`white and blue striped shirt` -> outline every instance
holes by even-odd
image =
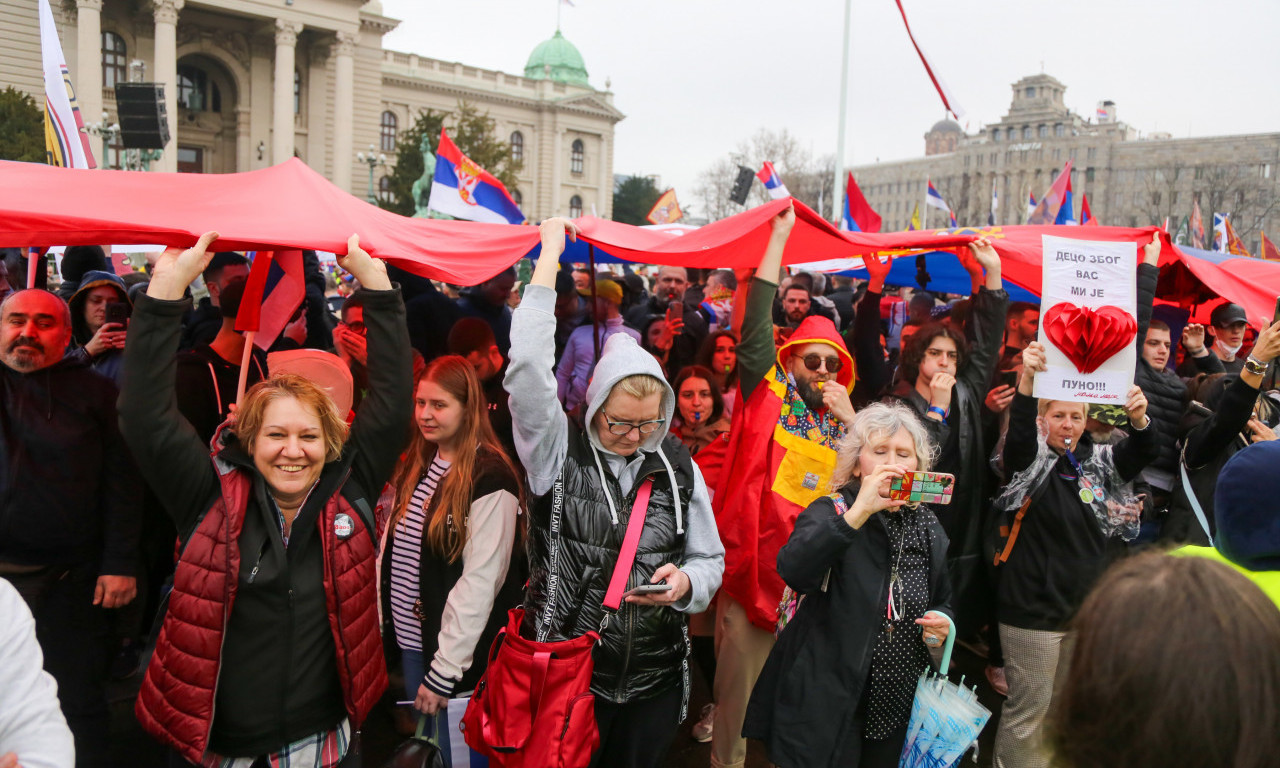
[[[419,568],[422,549],[425,545],[424,531],[427,510],[440,481],[452,465],[437,455],[429,466],[415,489],[403,516],[397,523],[392,533],[390,605],[397,644],[404,651],[422,651]]]

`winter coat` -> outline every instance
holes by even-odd
[[[411,417],[410,353],[398,291],[363,291],[372,382],[369,395],[338,458],[327,463],[296,517],[286,549],[274,500],[251,456],[227,435],[211,467],[209,451],[177,409],[174,391],[179,320],[190,301],[165,301],[143,296],[135,309],[120,406],[121,428],[146,477],[187,544],[179,562],[170,610],[137,704],[139,719],[151,734],[195,762],[206,751],[225,756],[266,754],[311,734],[336,727],[347,716],[356,730],[386,685],[385,664],[377,631],[376,550],[371,509],[398,459]]]
[[[838,513],[832,498],[823,496],[808,506],[796,520],[794,532],[777,556],[778,571],[787,584],[805,597],[791,620],[778,638],[752,691],[742,735],[764,741],[771,761],[787,767],[838,766],[848,740],[862,735],[850,732],[870,673],[874,649],[883,629],[892,564],[886,524],[877,514],[855,530]],[[946,562],[947,538],[935,516],[927,507],[890,513],[913,515],[913,525],[927,527],[931,541],[929,564],[929,609],[950,615],[951,586]],[[838,493],[848,505],[856,498],[857,486],[847,486]]]

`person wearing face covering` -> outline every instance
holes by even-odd
[[[610,615],[593,650],[594,670],[591,684],[600,739],[592,766],[648,768],[660,765],[680,723],[686,718],[690,684],[686,615],[703,611],[720,584],[724,558],[706,486],[686,448],[665,441],[675,408],[675,397],[657,361],[626,333],[608,337],[586,393],[583,425],[571,422],[558,401],[551,340],[556,328],[555,278],[567,234],[576,237],[576,226],[555,217],[541,223],[542,255],[512,320],[510,359],[504,385],[510,396],[514,440],[527,476],[531,500],[528,545],[529,572],[522,637],[551,642],[575,638],[602,627],[606,614],[602,605],[638,492],[648,482],[651,495],[627,587],[663,582],[669,591],[628,597],[616,615]],[[561,506],[556,557],[552,557],[551,520],[558,502]]]
[[[996,768],[1047,768],[1049,760],[1042,746],[1042,725],[1056,682],[1071,651],[1068,623],[1117,550],[1115,541],[1135,539],[1142,506],[1129,484],[1158,453],[1157,436],[1146,414],[1147,400],[1138,386],[1131,387],[1124,407],[1129,421],[1129,437],[1113,445],[1095,445],[1085,430],[1088,404],[1033,398],[1035,373],[1045,370],[1045,347],[1032,341],[1023,352],[1023,369],[1011,410],[1003,457],[1005,469],[1011,479],[994,502],[997,509],[1021,511],[997,557],[1001,571],[998,583],[997,608],[1009,693],[1001,711],[994,758]]]

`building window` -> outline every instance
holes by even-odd
[[[1027,98],[1035,98],[1036,94],[1036,87],[1027,87],[1025,93]]]
[[[513,189],[511,192],[512,198],[518,208],[522,210],[523,200],[522,193],[517,189]]]
[[[1040,125],[1037,130],[1039,138],[1048,138],[1048,126],[1044,125]]]
[[[1087,148],[1086,157],[1087,160],[1095,160],[1097,150],[1093,147]]]
[[[299,70],[295,70],[293,88],[293,114],[296,116],[301,114],[302,77]]]
[[[583,142],[579,139],[575,139],[571,148],[571,172],[574,174],[582,174],[584,171],[584,157],[585,155]]]
[[[1060,123],[1054,126],[1054,133],[1055,137],[1065,137],[1065,126]]]
[[[177,102],[179,107],[198,112],[221,112],[220,92],[216,83],[211,82],[205,70],[189,65],[180,65],[177,69]]]
[[[384,152],[395,151],[397,142],[398,118],[394,112],[387,110],[382,113],[380,125],[380,150]]]
[[[982,167],[984,162],[984,155],[976,155],[976,164],[978,167]]]
[[[1118,209],[1123,207],[1123,203],[1124,197],[1122,192],[1116,192],[1114,198],[1114,206]]]
[[[378,188],[378,200],[383,203],[391,203],[393,199],[391,180],[389,176],[384,176],[379,179]]]
[[[1095,178],[1095,169],[1091,167],[1086,169],[1086,183],[1090,183],[1094,182]]]
[[[1161,206],[1162,198],[1162,193],[1157,190],[1152,192],[1152,204],[1157,207]]]
[[[1172,191],[1171,194],[1171,205],[1176,206],[1180,203],[1180,191]]]
[[[524,158],[524,139],[521,131],[512,131],[509,141],[510,145],[510,154],[513,161],[517,163],[522,163]]]
[[[1052,152],[1052,159],[1056,161],[1061,159],[1061,148],[1055,148]]]
[[[123,168],[123,162],[125,149],[119,132],[117,132],[107,147],[106,168],[119,170]]]
[[[1028,140],[1032,138],[1032,128],[1029,126],[1024,126],[1022,129],[1022,137],[1024,140]]]
[[[112,32],[103,32],[101,36],[102,78],[104,88],[112,88],[118,83],[127,83],[127,63],[126,46],[122,37]]]
[[[1270,178],[1271,174],[1271,163],[1264,163],[1260,165],[1259,171],[1261,178]]]
[[[998,127],[992,130],[992,140],[995,142],[999,142],[1001,139],[1001,131]]]
[[[577,195],[571,197],[569,205],[569,214],[570,218],[577,218],[582,216],[583,212],[583,205],[581,197]]]
[[[1203,167],[1197,166],[1194,172],[1194,179],[1199,180],[1203,179]]]

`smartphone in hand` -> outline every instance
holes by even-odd
[[[937,505],[950,504],[955,482],[954,475],[946,473],[909,471],[893,480],[890,486],[889,498],[915,504],[923,503]]]
[[[672,586],[666,583],[658,583],[654,584],[644,584],[636,587],[624,593],[623,597],[640,596],[662,593],[670,591]]]
[[[114,323],[120,325],[122,329],[127,329],[130,315],[130,305],[124,302],[109,302],[105,308],[105,317],[104,324]]]

